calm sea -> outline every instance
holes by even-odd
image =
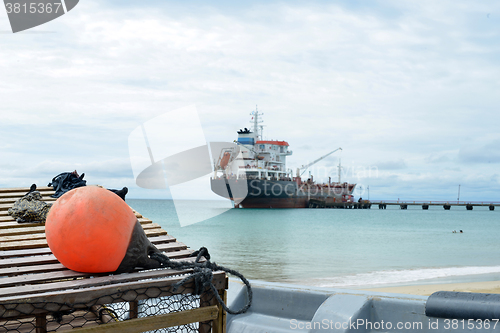
[[[463,207],[452,207],[449,212],[438,206],[423,210],[418,206],[409,206],[408,210],[400,210],[398,206],[390,206],[385,210],[380,210],[376,207],[368,210],[315,209],[232,209],[205,221],[185,227],[180,227],[173,203],[169,200],[149,200],[127,199],[127,203],[146,217],[159,224],[179,241],[194,249],[204,246],[208,248],[214,262],[240,271],[249,279],[302,284],[327,287],[349,287],[478,281],[500,279],[500,210],[489,211],[487,207],[474,207],[474,211],[468,211]],[[188,202],[196,212],[205,209],[217,209],[218,202],[202,201]],[[463,234],[451,232],[463,230]]]

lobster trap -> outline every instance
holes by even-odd
[[[194,294],[195,286],[192,280],[176,288],[173,286],[191,274],[191,270],[158,269],[150,270],[137,270],[131,273],[115,274],[93,274],[71,271],[59,263],[48,247],[45,239],[44,225],[40,223],[18,223],[7,214],[7,210],[16,200],[27,192],[28,188],[0,189],[0,332],[34,332],[39,333],[59,331],[84,332],[209,332],[220,333],[225,332],[225,312],[216,300],[215,292],[208,288],[200,295]],[[195,261],[188,256],[193,252],[150,220],[135,212],[137,217],[150,241],[172,260]],[[227,277],[224,271],[214,272],[212,282],[220,298],[226,302]],[[56,200],[49,196],[54,193],[51,187],[38,188],[46,202]]]

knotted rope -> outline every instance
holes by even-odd
[[[180,287],[190,280],[194,280],[194,294],[199,295],[207,288],[208,288],[212,291],[218,302],[226,312],[235,315],[245,313],[250,307],[252,303],[253,293],[249,281],[240,273],[238,271],[220,266],[215,263],[210,262],[210,257],[207,248],[203,247],[190,256],[196,256],[196,260],[193,262],[179,261],[173,262],[164,254],[155,252],[150,255],[150,258],[156,260],[164,267],[181,270],[189,269],[193,269],[193,273],[177,283],[173,285],[172,290],[175,292]],[[247,289],[248,301],[240,310],[236,311],[229,309],[220,296],[212,282],[214,271],[222,271],[237,276],[245,284]],[[206,261],[202,263],[199,262],[202,256],[206,257]]]

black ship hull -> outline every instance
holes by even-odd
[[[321,202],[328,206],[337,206],[342,205],[348,202],[348,198],[352,192],[355,185],[345,183],[338,185],[332,185],[324,184],[322,185],[303,183],[287,180],[247,179],[241,179],[220,177],[222,178],[211,179],[211,185],[212,191],[220,196],[234,201],[235,207],[246,208],[309,208],[311,202]]]

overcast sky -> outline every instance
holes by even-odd
[[[128,149],[128,138],[131,132],[143,123],[167,112],[191,105],[196,106],[207,141],[233,141],[239,128],[249,127],[250,113],[257,105],[264,113],[266,139],[287,140],[294,154],[288,158],[288,166],[293,168],[306,163],[338,147],[344,148],[318,164],[315,172],[336,177],[339,155],[344,166],[344,180],[356,183],[362,188],[370,187],[370,199],[456,200],[461,185],[460,200],[500,200],[500,4],[496,1],[255,1],[101,1],[83,0],[70,12],[50,23],[12,35],[6,12],[0,9],[0,187],[45,185],[60,172],[76,170],[86,173],[87,182],[113,188],[130,187],[129,198],[165,198],[166,191],[141,189],[135,185]]]

